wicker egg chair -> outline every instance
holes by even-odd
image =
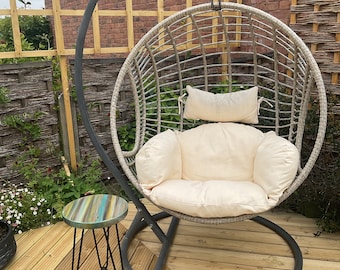
[[[300,155],[303,150],[305,124],[308,113],[317,113],[318,127],[315,137],[314,145],[306,158],[301,158],[296,175],[277,200],[276,206],[289,197],[304,181],[312,169],[321,149],[326,128],[327,110],[325,89],[319,68],[310,51],[303,41],[286,25],[276,18],[259,9],[236,3],[207,3],[183,10],[167,18],[152,28],[136,45],[126,59],[116,80],[111,103],[111,126],[113,145],[123,174],[106,154],[91,126],[88,116],[82,89],[82,52],[87,29],[92,13],[97,1],[90,0],[78,36],[75,67],[76,71],[75,80],[79,106],[84,123],[95,147],[110,171],[138,209],[136,216],[124,238],[122,248],[124,269],[132,269],[129,263],[127,253],[129,245],[136,234],[146,226],[150,226],[162,244],[162,248],[158,258],[156,269],[163,269],[180,219],[209,224],[217,224],[235,222],[251,219],[271,229],[283,237],[291,248],[295,258],[295,269],[302,269],[302,256],[298,245],[290,235],[277,225],[253,213],[246,212],[230,216],[198,216],[172,209],[153,201],[152,197],[145,191],[138,178],[135,160],[136,156],[148,141],[168,130],[175,130],[182,132],[213,123],[215,119],[205,119],[199,116],[188,119],[185,115],[185,102],[189,85],[206,93],[212,91],[216,94],[241,92],[257,86],[258,94],[258,119],[249,125],[265,133],[271,131],[295,146]],[[163,211],[155,215],[150,214],[133,188],[158,206]],[[132,148],[124,149],[120,132],[121,125],[134,135]],[[156,222],[166,217],[173,217],[168,229],[165,233]],[[134,112],[134,116],[124,125],[122,117],[131,107]],[[318,106],[317,110],[308,111],[312,103]],[[161,169],[155,164],[154,171]],[[238,118],[229,121],[239,122]]]

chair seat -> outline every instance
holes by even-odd
[[[157,205],[192,216],[209,218],[214,217],[235,216],[260,213],[274,207],[283,193],[295,178],[299,163],[299,152],[293,144],[272,132],[264,133],[251,126],[235,123],[210,123],[182,132],[168,130],[153,137],[142,147],[136,157],[137,176],[145,194]]]
[[[206,181],[177,179],[175,180],[168,180],[155,187],[148,192],[151,200],[156,204],[172,210],[186,214],[191,216],[209,218],[215,218],[228,216],[232,217],[244,214],[250,214],[263,212],[271,208],[276,205],[276,201],[269,198],[261,186],[255,183],[247,181],[232,181],[210,180]]]

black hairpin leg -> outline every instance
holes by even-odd
[[[109,258],[110,260],[114,269],[115,270],[117,270],[117,268],[114,261],[112,250],[110,244],[110,228],[112,227],[106,227],[108,228],[103,228],[103,232],[106,244],[106,257],[104,262],[102,262],[98,246],[99,241],[98,240],[95,231],[95,229],[92,229],[92,232],[96,251],[100,270],[104,270],[108,269],[109,262]],[[81,265],[81,256],[83,244],[84,236],[84,229],[82,229],[79,249],[77,259],[77,263],[76,268],[75,268],[76,254],[76,238],[77,230],[78,229],[74,228],[73,250],[72,251],[72,269],[80,269]],[[116,224],[115,223],[115,227],[117,238],[117,242],[120,258],[121,266],[123,266],[122,252],[121,249],[119,235],[118,225]]]
[[[81,237],[80,242],[79,250],[78,255],[77,265],[76,268],[74,268],[75,261],[76,243],[77,228],[74,228],[73,246],[72,253],[72,270],[74,269],[79,269],[80,267],[80,260],[82,248],[84,235],[84,230],[82,229]]]

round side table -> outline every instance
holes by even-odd
[[[122,266],[122,260],[120,243],[119,238],[118,226],[117,223],[126,217],[128,210],[128,203],[122,198],[114,195],[100,194],[83,197],[73,201],[68,204],[63,208],[62,215],[65,222],[69,225],[74,228],[73,250],[72,255],[72,270],[74,269],[75,257],[76,235],[77,234],[76,230],[81,229],[82,230],[76,270],[80,268],[80,260],[85,228],[86,229],[91,229],[92,231],[100,269],[107,269],[109,260],[109,256],[115,270],[116,269],[109,241],[109,233],[111,225],[115,225],[116,231],[121,262]],[[103,229],[104,234],[106,241],[107,250],[106,251],[106,261],[102,264],[98,248],[98,243],[94,229]]]

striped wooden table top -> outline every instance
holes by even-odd
[[[127,214],[128,208],[128,203],[122,198],[114,195],[102,194],[97,194],[80,198],[71,202],[64,207],[62,214],[64,221],[69,225],[73,227],[87,229],[92,229],[108,227],[114,224],[116,224],[123,219],[124,219]]]

